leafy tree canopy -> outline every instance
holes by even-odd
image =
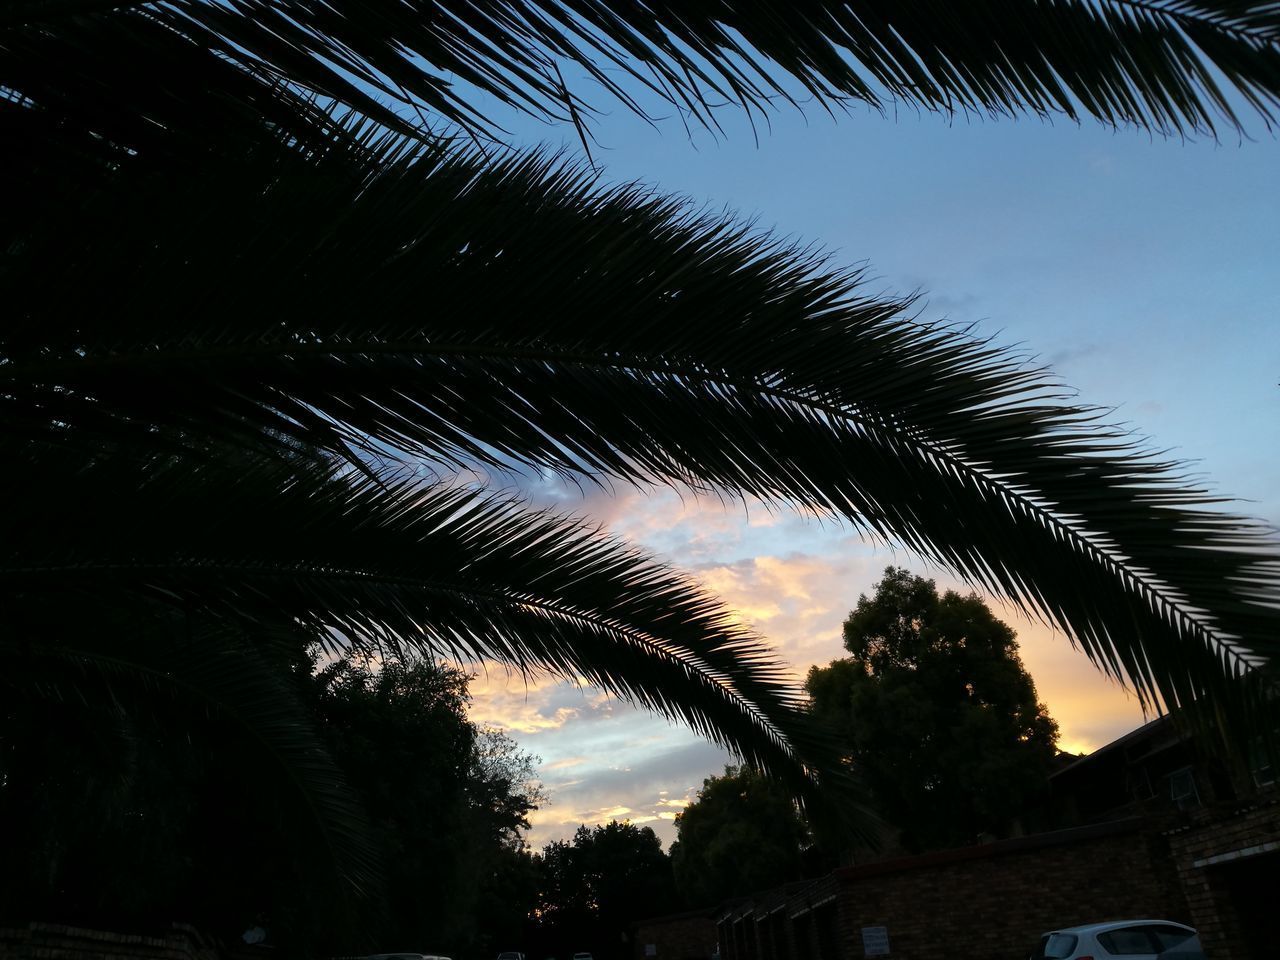
[[[762,890],[790,880],[801,879],[804,867],[804,849],[808,844],[808,831],[792,797],[775,782],[749,767],[728,766],[722,776],[707,777],[695,800],[676,817],[677,840],[671,849],[677,887],[689,905],[707,905],[732,897]]]
[[[1034,683],[1020,661],[1014,631],[995,617],[980,597],[948,591],[940,596],[933,582],[889,566],[871,598],[863,594],[844,625],[844,643],[851,656],[811,670],[807,682],[815,713],[838,729],[856,768],[862,773],[884,817],[900,829],[903,846],[915,850],[971,843],[981,834],[1004,832],[1043,785],[1056,750],[1057,726],[1037,697]]]
[[[533,759],[502,733],[477,727],[466,718],[468,676],[456,669],[418,660],[390,660],[374,671],[366,664],[343,658],[319,671],[310,679],[310,696],[319,725],[337,763],[358,793],[382,840],[386,874],[386,920],[378,937],[383,944],[415,944],[424,949],[459,950],[486,946],[499,928],[519,928],[532,902],[495,901],[495,884],[510,885],[499,873],[517,868],[529,814],[544,798],[534,776]]]
[[[594,827],[580,826],[571,841],[556,841],[547,845],[536,858],[540,868],[537,939],[550,953],[589,950],[597,957],[613,957],[633,921],[673,911],[678,905],[673,888],[670,859],[662,850],[660,840],[650,827],[615,821]]]
[[[249,925],[264,926],[269,943],[296,953],[413,944],[433,949],[474,950],[505,925],[519,927],[532,904],[532,891],[515,894],[528,814],[542,799],[529,758],[502,736],[466,720],[467,676],[425,661],[388,663],[379,670],[344,658],[317,670],[299,650],[282,669],[291,680],[281,691],[292,695],[321,734],[332,761],[365,809],[385,867],[385,884],[378,891],[379,909],[352,916],[331,877],[314,820],[297,812],[295,795],[280,780],[280,769],[234,721],[177,698],[156,698],[151,711],[123,710],[115,698],[128,699],[128,674],[102,693],[79,677],[78,696],[53,704],[38,691],[8,690],[0,720],[0,836],[7,854],[0,862],[0,923],[44,917],[107,927],[165,927],[177,917],[234,940]],[[45,664],[46,683],[65,683],[67,678]]]

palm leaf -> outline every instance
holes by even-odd
[[[1109,124],[1135,124],[1167,132],[1214,130],[1215,120],[1239,128],[1241,110],[1256,114],[1268,125],[1276,118],[1280,85],[1280,12],[1271,0],[997,0],[960,4],[937,0],[797,0],[791,3],[638,4],[624,0],[532,0],[479,4],[459,0],[346,0],[323,4],[300,0],[247,0],[233,5],[202,0],[24,0],[7,5],[0,30],[38,30],[105,11],[140,10],[256,71],[290,81],[398,124],[403,113],[382,104],[412,106],[474,130],[495,130],[484,99],[541,116],[578,122],[591,110],[586,100],[566,86],[564,72],[579,74],[642,114],[646,99],[676,108],[695,122],[716,127],[715,105],[727,103],[755,112],[808,98],[827,110],[855,101],[882,107],[895,102],[949,112],[1091,115]]]
[[[159,183],[129,178],[70,213],[66,231],[42,222],[19,236],[0,286],[17,319],[4,332],[0,415],[10,429],[54,441],[81,433],[132,443],[168,436],[289,437],[348,455],[352,447],[409,452],[447,469],[461,461],[555,469],[569,475],[665,482],[756,497],[841,517],[907,545],[1065,629],[1101,668],[1133,684],[1146,703],[1184,704],[1205,696],[1239,704],[1234,677],[1275,659],[1277,572],[1273,542],[1263,527],[1231,514],[1131,436],[1101,424],[1098,411],[1067,402],[1057,382],[988,343],[912,321],[907,302],[867,296],[858,274],[832,269],[824,258],[635,186],[601,190],[584,170],[531,153],[492,162],[465,151],[417,160],[400,152],[366,163],[281,149]]]
[[[319,739],[314,724],[280,666],[276,647],[296,653],[305,641],[293,627],[264,620],[239,625],[203,617],[192,608],[137,595],[130,596],[89,587],[82,576],[45,590],[8,581],[5,596],[9,627],[0,645],[10,666],[2,683],[17,692],[51,701],[70,700],[131,715],[147,715],[177,738],[193,727],[193,712],[207,714],[238,732],[243,745],[267,758],[263,768],[279,776],[280,793],[294,802],[303,832],[330,862],[337,886],[329,907],[349,910],[347,922],[361,928],[380,911],[383,868],[374,833],[361,803]]]
[[[718,603],[668,569],[578,523],[526,511],[512,502],[465,491],[382,483],[291,463],[243,461],[237,469],[164,460],[143,468],[114,457],[80,469],[52,470],[47,456],[38,468],[11,472],[2,485],[13,502],[61,504],[8,523],[0,579],[11,602],[28,604],[45,597],[87,608],[109,596],[112,604],[150,602],[256,632],[271,624],[297,624],[317,642],[391,656],[415,653],[466,660],[491,659],[526,670],[579,678],[684,723],[812,798],[825,743],[812,732],[786,672],[765,643],[734,623]]]

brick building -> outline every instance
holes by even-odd
[[[717,948],[717,929],[715,917],[720,907],[673,914],[651,919],[632,925],[631,940],[634,946],[633,954],[636,960],[655,957],[665,960],[704,960],[714,954]]]
[[[1189,909],[1190,923],[1198,929],[1210,960],[1258,960],[1280,956],[1276,932],[1276,915],[1280,902],[1280,798],[1273,793],[1247,801],[1219,805],[1196,812],[1168,832],[1174,867]]]
[[[727,960],[842,960],[876,955],[872,939],[887,947],[889,958],[930,958],[952,955],[962,943],[964,956],[973,960],[1008,960],[1026,955],[1044,929],[1086,922],[1105,916],[1154,916],[1186,921],[1189,913],[1174,876],[1160,866],[1168,857],[1168,841],[1137,818],[1129,819],[837,869],[794,898],[784,912],[791,920],[788,929],[766,931],[771,916],[769,894],[737,905],[721,914],[721,956]]]
[[[231,956],[190,926],[174,923],[170,929],[149,934],[136,934],[102,931],[49,923],[31,923],[21,927],[0,928],[0,960],[229,960]]]
[[[1280,900],[1280,799],[1274,771],[1259,751],[1233,770],[1216,757],[1202,755],[1196,742],[1166,716],[1149,723],[1052,775],[1054,815],[1062,820],[1098,822],[1119,816],[1139,816],[1163,833],[1169,853],[1158,865],[1173,877],[1186,904],[1188,922],[1198,930],[1210,960],[1246,960],[1279,957],[1272,914]]]
[[[720,960],[860,960],[865,957],[919,960],[962,954],[969,960],[1013,960],[1029,953],[1041,931],[1109,919],[1148,917],[1180,921],[1198,928],[1209,960],[1275,960],[1280,954],[1272,917],[1280,903],[1280,800],[1273,771],[1261,762],[1234,771],[1198,753],[1196,743],[1167,718],[1159,718],[1080,759],[1065,763],[1050,777],[1050,797],[1041,809],[1028,811],[1023,823],[1039,828],[1036,833],[973,846],[843,867],[820,879],[771,890],[723,905],[713,914]],[[713,955],[665,953],[658,946],[650,956],[680,960]],[[661,924],[655,921],[648,933],[659,945]]]

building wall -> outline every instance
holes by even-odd
[[[0,960],[219,960],[219,953],[191,928],[175,925],[173,930],[155,936],[110,932],[52,924],[31,923],[24,927],[0,929]]]
[[[1027,955],[1042,932],[1053,928],[1121,918],[1152,917],[1188,922],[1191,914],[1172,873],[1167,842],[1159,833],[1141,829],[1138,822],[1071,831],[965,849],[843,871],[840,904],[844,957],[863,958],[862,927],[885,926],[893,960],[932,960],[937,957],[962,955],[968,960],[1007,960]]]
[[[650,955],[662,960],[706,960],[715,952],[717,940],[717,929],[714,919],[706,913],[696,913],[657,918],[637,923],[633,930],[634,960],[646,960],[645,945],[653,945],[657,952]]]
[[[1275,911],[1280,905],[1280,800],[1273,794],[1248,803],[1201,811],[1167,834],[1180,885],[1185,893],[1191,917],[1190,924],[1197,928],[1209,960],[1271,960],[1280,954],[1274,935]]]

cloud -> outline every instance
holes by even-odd
[[[610,714],[616,704],[607,694],[580,681],[573,683],[545,675],[524,676],[496,670],[481,673],[472,681],[471,690],[473,701],[468,714],[474,722],[495,727],[511,733],[533,734],[562,728],[568,723],[586,716]]]
[[[842,654],[841,625],[860,590],[868,589],[883,565],[870,549],[860,544],[852,550],[841,540],[824,554],[793,552],[782,555],[765,554],[725,564],[695,568],[695,576],[734,611],[741,621],[769,639],[792,667],[795,676],[800,679],[811,665],[825,663]]]
[[[597,767],[589,761],[574,770],[584,770],[584,776],[572,786],[550,789],[551,801],[531,817],[530,842],[536,849],[552,841],[570,838],[580,825],[595,826],[615,819],[650,826],[666,846],[675,838],[673,822],[676,815],[690,800],[705,777],[721,771],[730,758],[725,752],[685,731],[673,728],[664,744],[641,755],[637,761],[624,767],[604,766],[605,756]],[[652,719],[637,713],[631,720],[632,725],[649,723]],[[561,731],[553,736],[566,737]]]
[[[1084,156],[1086,165],[1090,172],[1103,175],[1112,175],[1116,169],[1116,158],[1114,154],[1097,149],[1085,152]]]
[[[580,765],[586,761],[587,757],[567,757],[553,762],[542,764],[542,771],[558,770]]]
[[[1053,370],[1059,373],[1071,365],[1079,361],[1090,360],[1102,351],[1101,345],[1096,342],[1083,342],[1060,348],[1049,355],[1047,365]]]
[[[624,819],[633,811],[629,806],[616,805],[611,807],[588,811],[576,815],[584,821],[589,821],[604,822],[620,819]]]
[[[747,505],[679,495],[665,488],[647,493],[626,489],[616,493],[590,492],[576,504],[567,498],[560,505],[608,525],[608,532],[636,542],[692,576],[725,603],[739,620],[769,639],[799,682],[810,667],[843,656],[841,624],[861,593],[871,593],[886,564],[902,565],[937,579],[940,589],[969,589],[903,551],[863,540],[846,526]],[[586,685],[492,670],[473,683],[472,717],[514,733],[522,748],[542,758],[541,770],[551,801],[531,817],[530,842],[536,847],[571,836],[578,827],[622,819],[652,827],[666,844],[675,838],[674,820],[709,775],[719,773],[732,757],[681,726],[636,709]],[[1018,630],[1024,662],[1037,682],[1038,693],[1060,724],[1064,750],[1093,750],[1143,721],[1134,698],[1099,674],[1061,635],[1021,615],[1014,607],[996,606],[997,613]]]

